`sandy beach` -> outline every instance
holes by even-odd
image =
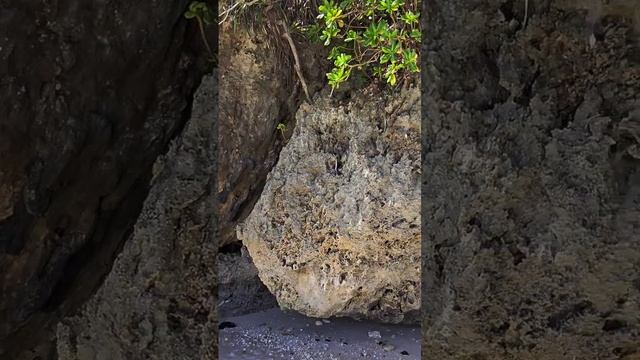
[[[310,318],[294,312],[286,312],[276,308],[256,313],[223,319],[221,323],[219,356],[221,360],[233,359],[260,360],[278,359],[297,360],[331,360],[364,359],[415,360],[420,359],[420,326],[390,325],[344,318],[320,319]]]

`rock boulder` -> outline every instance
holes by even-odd
[[[335,103],[325,94],[318,96],[314,105],[303,104],[297,114],[297,124],[291,139],[281,153],[277,164],[269,175],[264,191],[250,215],[238,228],[238,236],[249,250],[262,280],[275,295],[281,307],[292,309],[314,317],[345,316],[362,317],[391,322],[407,321],[420,306],[420,128],[419,90],[413,88],[405,90],[398,96],[386,97],[365,93],[342,105]]]

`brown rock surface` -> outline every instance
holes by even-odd
[[[248,215],[260,194],[269,171],[275,164],[283,144],[282,136],[276,128],[279,122],[289,123],[291,129],[293,117],[303,95],[302,90],[295,77],[289,48],[284,48],[276,35],[242,23],[235,27],[229,22],[222,25],[220,31],[220,111],[218,133],[219,152],[218,156],[217,195],[219,203],[220,229],[220,247],[236,241],[235,225]],[[300,55],[304,60],[304,72],[312,91],[317,88],[316,82],[324,76],[312,48],[299,46]],[[250,11],[262,11],[258,8]]]
[[[216,189],[219,219],[218,236],[221,253],[219,257],[218,268],[220,276],[221,315],[236,315],[273,306],[275,301],[257,277],[257,273],[249,258],[240,254],[241,245],[235,234],[235,226],[248,215],[260,195],[268,173],[275,164],[286,138],[290,135],[290,131],[283,136],[276,128],[279,122],[286,123],[291,130],[294,125],[294,113],[304,95],[294,73],[290,48],[282,46],[284,39],[252,21],[235,20],[235,25],[229,21],[221,25],[219,50],[220,68],[220,104],[218,134],[218,167]],[[322,67],[317,63],[322,54],[295,37],[305,76],[311,92],[318,89],[318,79],[324,81]],[[263,7],[256,6],[247,9],[248,16],[263,12]]]

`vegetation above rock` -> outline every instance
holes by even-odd
[[[333,61],[333,67],[327,75],[330,86],[335,89],[348,80],[353,71],[361,71],[367,76],[384,80],[391,85],[396,85],[399,79],[411,73],[419,72],[417,51],[421,40],[419,25],[418,0],[346,0],[338,2],[331,0],[324,0],[318,8],[317,23],[300,27],[311,40],[320,41],[330,48],[329,59]]]
[[[194,19],[197,21],[201,37],[204,44],[208,52],[210,57],[210,61],[215,61],[215,55],[211,47],[207,38],[205,30],[205,26],[210,26],[214,24],[214,15],[212,10],[208,6],[205,2],[193,1],[185,12],[184,15],[186,19]]]
[[[328,58],[331,62],[330,70],[326,75],[332,92],[356,74],[374,81],[379,80],[393,86],[415,73],[419,72],[418,50],[421,42],[421,33],[419,25],[420,14],[418,10],[419,0],[309,0],[302,3],[296,0],[239,0],[234,3],[223,5],[220,14],[220,22],[232,21],[254,5],[269,9],[279,8],[278,12],[291,29],[299,31],[310,41],[320,43],[328,48]]]

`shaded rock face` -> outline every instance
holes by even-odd
[[[640,59],[631,20],[617,16],[600,17],[592,24],[587,23],[588,11],[564,1],[529,2],[528,25],[522,29],[525,1],[457,1],[423,1],[426,39],[424,77],[427,89],[423,99],[424,185],[423,191],[424,319],[423,357],[438,359],[636,359],[640,354],[640,275],[640,97]],[[616,1],[612,3],[638,6],[636,1]]]
[[[209,75],[203,81],[194,100],[192,117],[179,137],[172,144],[169,152],[156,161],[151,189],[131,235],[101,288],[83,307],[79,314],[64,319],[57,327],[57,351],[59,360],[138,359],[217,359],[217,319],[216,315],[217,281],[215,276],[217,248],[214,235],[213,201],[215,114],[217,79]]]
[[[132,2],[127,1],[91,2],[70,0],[50,2],[26,0],[0,4],[0,112],[0,335],[0,358],[16,358],[19,350],[29,348],[51,329],[61,316],[77,308],[95,291],[131,230],[146,195],[153,162],[188,120],[191,98],[205,68],[204,56],[199,59],[193,54],[202,51],[196,27],[188,31],[182,14],[189,0]]]
[[[316,99],[314,106],[303,104],[297,114],[297,124],[291,139],[282,152],[277,164],[269,175],[264,191],[249,217],[238,229],[238,236],[248,249],[258,269],[260,278],[277,298],[279,305],[315,317],[346,316],[363,317],[397,323],[420,308],[420,235],[419,220],[420,176],[420,123],[419,92],[415,87],[385,101],[373,94],[360,95],[345,105],[332,102],[326,93]]]
[[[217,260],[218,274],[219,283],[218,288],[218,314],[220,318],[242,315],[266,309],[277,307],[277,303],[275,298],[261,281],[258,276],[258,272],[251,258],[245,249],[239,252],[219,253]]]
[[[258,42],[247,30],[236,34],[229,27],[223,27],[221,32],[220,45],[220,119],[218,141],[220,145],[219,164],[217,187],[220,219],[220,247],[237,240],[233,230],[236,222],[253,203],[263,184],[264,178],[275,162],[281,145],[277,137],[276,126],[280,117],[286,113],[286,104],[282,103],[289,97],[292,87],[283,86],[282,78],[289,79],[285,66],[278,64],[278,56],[273,50],[269,51],[267,41]]]
[[[218,129],[219,167],[217,179],[217,192],[220,221],[219,236],[221,246],[238,241],[235,234],[235,225],[248,215],[259,196],[268,173],[277,161],[283,142],[282,136],[276,129],[279,122],[290,123],[297,108],[302,91],[293,75],[293,67],[288,54],[283,52],[272,35],[259,30],[252,31],[243,26],[234,30],[228,22],[221,27],[219,55],[220,61],[220,121]],[[305,59],[305,73],[312,91],[316,87],[314,79],[323,79],[322,70],[310,48],[300,47],[300,56]]]
[[[275,164],[289,131],[284,138],[276,128],[279,122],[286,123],[293,129],[293,117],[303,93],[295,77],[289,48],[282,48],[277,36],[239,22],[235,28],[228,23],[221,25],[219,50],[220,68],[220,104],[218,134],[218,163],[216,196],[219,221],[218,238],[222,253],[218,260],[220,287],[220,316],[237,315],[274,306],[276,301],[261,282],[250,258],[240,253],[241,245],[235,234],[235,226],[248,215],[260,195],[268,173]],[[314,48],[298,44],[299,55],[303,60],[302,67],[311,92],[317,90],[324,75],[317,59],[323,52],[314,52]]]

